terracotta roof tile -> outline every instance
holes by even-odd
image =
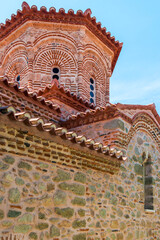
[[[18,88],[18,87],[17,83],[9,83],[8,78],[5,77],[5,78],[0,79],[0,86],[5,87],[9,90],[12,91],[16,92],[16,94],[19,93],[22,97],[24,96],[28,98],[28,100],[32,100],[32,98],[35,102],[40,103],[41,106],[43,107],[47,107],[49,111],[50,111],[54,110],[52,111],[59,113],[61,112],[59,106],[55,105],[50,101],[45,101],[45,98],[43,98],[37,95],[37,93],[33,92],[28,92],[30,91],[26,88]]]
[[[130,117],[129,118],[133,121],[137,114],[144,113],[145,113],[149,114],[152,119],[154,116],[154,120],[156,120],[159,126],[160,124],[160,117],[156,110],[155,104],[144,105],[140,105],[126,104],[117,103],[116,105],[119,110],[123,114]]]
[[[135,121],[134,120],[138,114],[145,113],[149,115],[153,120],[157,122],[158,125],[160,125],[160,117],[157,112],[155,106],[155,104],[145,105],[135,105],[123,104],[117,103],[119,104],[107,104],[106,107],[97,107],[93,110],[89,109],[82,113],[78,113],[73,115],[70,115],[66,120],[62,121],[61,120],[61,125],[69,129],[72,128],[87,124],[89,124],[107,119],[112,119],[116,117],[120,117],[122,118],[131,124]]]
[[[107,118],[107,119],[111,119],[119,115],[119,112],[116,106],[117,105],[111,104],[107,104],[106,107],[97,107],[93,110],[85,110],[87,111],[83,113],[79,113],[72,115],[70,115],[65,121],[61,121],[61,125],[66,127],[68,128],[72,128],[86,124],[89,124],[94,122],[101,121]]]
[[[86,26],[86,27],[114,52],[114,57],[112,63],[112,71],[113,71],[119,55],[123,44],[118,41],[115,41],[115,37],[111,36],[110,32],[106,32],[106,28],[102,28],[100,22],[96,22],[96,18],[91,16],[92,13],[90,9],[88,9],[84,12],[80,10],[78,10],[76,14],[72,9],[68,10],[67,14],[64,9],[60,8],[58,12],[56,12],[56,9],[52,7],[47,11],[46,7],[42,6],[39,11],[35,5],[34,4],[31,8],[26,2],[22,2],[22,12],[21,10],[17,10],[17,14],[16,15],[12,14],[11,19],[12,20],[6,19],[6,20],[5,24],[0,24],[0,40],[4,39],[8,35],[22,24],[25,22],[30,20],[39,21],[58,22],[71,24],[82,25]]]
[[[88,139],[84,136],[79,136],[74,132],[69,132],[64,128],[57,128],[54,124],[48,123],[43,123],[43,119],[39,118],[30,118],[30,116],[23,112],[21,113],[14,113],[16,112],[6,107],[6,111],[4,113],[4,109],[2,106],[0,109],[0,116],[5,115],[12,121],[14,121],[21,122],[27,126],[36,128],[40,131],[48,132],[50,135],[55,136],[59,136],[61,139],[70,141],[72,143],[80,145],[81,147],[85,147],[87,148],[103,154],[117,159],[121,161],[125,161],[127,159],[126,158],[121,151],[117,151],[116,149],[110,148],[108,146],[104,146],[100,143],[95,142],[91,139]]]
[[[59,98],[60,101],[66,103],[66,104],[68,103],[71,107],[81,109],[81,111],[85,111],[87,108],[94,109],[95,107],[94,105],[90,103],[86,100],[81,97],[80,97],[75,94],[71,93],[69,89],[65,89],[65,88],[61,86],[56,86],[58,85],[54,84],[53,85],[49,87],[47,85],[46,88],[43,90],[39,90],[38,94],[37,92],[38,98],[42,98],[45,97],[45,99],[57,99],[58,97],[56,93],[60,94],[58,95],[60,96],[64,96]],[[68,101],[67,103],[67,99],[69,99],[73,102]],[[76,105],[73,105],[73,103],[76,103]]]

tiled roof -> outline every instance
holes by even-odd
[[[89,108],[94,109],[95,107],[94,105],[90,103],[86,100],[85,101],[82,97],[78,97],[77,95],[71,93],[70,90],[66,89],[63,88],[65,87],[60,86],[56,86],[58,85],[54,84],[50,87],[46,87],[44,90],[40,90],[37,94],[38,96],[42,96],[46,98],[47,99],[57,99],[66,104],[67,104],[76,109],[79,111],[84,111]]]
[[[29,92],[28,89],[24,88],[18,88],[18,87],[17,83],[9,83],[8,79],[7,78],[3,78],[1,79],[0,80],[0,86],[2,86],[2,88],[5,88],[12,92],[16,93],[16,95],[26,99],[30,102],[30,101],[35,103],[35,104],[39,105],[43,108],[45,108],[54,113],[58,113],[59,114],[61,112],[59,106],[55,105],[50,101],[46,101],[45,98],[42,97],[37,95],[37,93],[33,92]]]
[[[66,127],[68,128],[72,128],[83,125],[88,124],[95,122],[101,121],[106,119],[112,119],[118,115],[119,115],[119,113],[117,109],[116,105],[112,104],[107,104],[106,107],[97,107],[93,110],[86,110],[86,112],[81,112],[74,115],[70,115],[65,121],[61,121],[61,125]]]
[[[66,14],[64,9],[62,8],[61,7],[57,13],[55,7],[52,7],[47,11],[46,7],[42,6],[38,12],[37,8],[34,4],[31,8],[26,2],[22,2],[22,12],[21,10],[17,10],[17,14],[12,14],[11,19],[12,20],[6,19],[6,20],[5,24],[1,24],[0,27],[0,40],[4,39],[7,36],[13,31],[25,22],[30,20],[37,21],[45,21],[59,23],[57,22],[71,24],[82,25],[86,26],[92,33],[111,49],[114,53],[114,57],[112,63],[112,71],[113,71],[119,55],[123,44],[118,41],[115,41],[115,37],[112,37],[110,32],[106,32],[106,28],[104,26],[102,29],[100,21],[97,23],[95,17],[91,17],[91,13],[92,13],[90,9],[88,9],[84,12],[80,11],[79,9],[75,15],[74,10],[70,9]]]
[[[157,112],[154,104],[146,105],[135,105],[123,104],[117,103],[119,104],[107,104],[106,107],[97,107],[93,110],[87,110],[83,113],[78,113],[74,115],[70,115],[65,121],[61,121],[61,125],[69,129],[72,128],[95,122],[111,119],[118,117],[122,118],[131,124],[132,124],[137,114],[144,113],[148,114],[153,120],[157,122],[158,125],[160,125],[160,117]]]
[[[117,103],[116,105],[119,110],[122,113],[129,117],[133,121],[137,114],[139,114],[143,112],[144,113],[145,113],[149,114],[152,119],[154,116],[154,121],[155,119],[160,126],[160,117],[156,110],[155,104],[144,105],[140,105],[126,104]]]
[[[103,155],[103,156],[115,158],[120,161],[124,161],[127,159],[126,158],[121,151],[117,151],[117,150],[113,148],[109,148],[109,146],[105,146],[100,143],[95,142],[91,139],[88,139],[84,136],[79,136],[74,132],[69,132],[64,128],[57,128],[54,124],[50,123],[45,123],[44,124],[43,119],[37,118],[30,118],[30,115],[25,112],[18,113],[13,109],[4,107],[0,107],[0,116],[1,118],[4,114],[8,118],[13,122],[14,125],[15,121],[21,123],[29,127],[33,127],[37,130],[41,132],[46,132],[50,134],[50,136],[57,136],[61,138],[63,142],[64,146],[65,144],[65,140],[67,140],[72,143],[70,145],[77,144],[82,147],[83,151],[85,151],[84,147],[90,150],[94,150],[92,152],[93,156],[95,151],[96,152]]]

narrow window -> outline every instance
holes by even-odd
[[[19,74],[16,78],[16,81],[18,85],[18,89],[20,86],[20,76]]]
[[[143,163],[144,169],[144,209],[147,210],[154,210],[153,201],[154,200],[153,195],[153,184],[152,167],[151,157],[150,155],[146,158],[145,159]]]
[[[52,83],[53,85],[56,81],[57,83],[57,85],[60,77],[60,71],[58,67],[54,67],[52,70]]]
[[[95,103],[95,82],[93,78],[90,78],[90,103],[96,104]]]

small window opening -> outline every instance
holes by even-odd
[[[59,82],[58,82],[60,78],[60,69],[58,67],[54,67],[53,69],[52,67],[52,74],[51,72],[52,76],[52,85],[55,84],[58,86],[59,84]]]
[[[17,76],[17,81],[20,81],[20,75]]]
[[[57,75],[53,75],[52,78],[55,79],[59,80],[59,76]]]
[[[57,68],[53,68],[53,73],[59,73],[59,69]]]
[[[16,78],[16,81],[18,85],[18,89],[20,86],[20,76],[19,74]]]
[[[149,154],[149,156],[145,158],[143,162],[144,170],[144,206],[145,210],[154,210],[154,206],[153,201],[154,203],[153,190],[153,183],[152,168],[152,164],[151,157]]]
[[[93,103],[94,105],[95,101],[95,82],[93,78],[90,78],[90,103]]]

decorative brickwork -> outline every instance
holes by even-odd
[[[10,20],[6,20],[6,24],[0,26],[0,124],[0,240],[139,240],[160,240],[160,117],[157,113],[154,104],[145,106],[141,105],[109,104],[109,80],[120,52],[122,45],[107,33],[105,28],[101,28],[101,24],[96,22],[95,17],[91,17],[91,10],[87,9],[84,13],[80,10],[75,14],[71,9],[66,14],[64,8],[57,12],[53,7],[48,11],[44,6],[38,11],[36,6],[30,7],[27,3],[22,2],[22,11],[18,10],[16,15],[12,15]]]
[[[0,80],[0,107],[3,106],[11,106],[15,108],[18,112],[24,111],[30,114],[31,117],[42,117],[46,122],[55,120],[55,121],[60,119],[60,109],[58,105],[54,105],[52,104],[54,103],[45,101],[43,98],[39,97],[35,94],[30,92],[30,93],[25,89],[18,89],[17,84],[15,84],[12,86],[9,84],[7,79],[4,79]]]
[[[42,9],[38,12],[33,5],[33,7],[23,8],[23,11],[18,12],[21,28],[14,28],[18,21],[17,16],[11,20],[10,24],[7,26],[1,26],[3,34],[1,33],[0,49],[1,53],[0,62],[0,76],[7,76],[10,82],[15,82],[18,75],[20,77],[19,86],[24,88],[25,87],[32,91],[44,90],[46,86],[51,86],[53,81],[52,76],[52,71],[53,67],[58,67],[60,71],[59,80],[59,85],[67,89],[69,88],[71,92],[81,97],[86,100],[90,101],[90,78],[94,76],[95,82],[95,105],[102,106],[109,102],[109,80],[117,58],[120,52],[122,46],[107,34],[105,35],[104,30],[100,35],[101,29],[99,23],[95,32],[95,23],[91,20],[90,11],[87,11],[87,15],[80,12],[73,14],[70,10],[68,14],[66,14],[62,11],[55,13],[52,8],[48,13]],[[7,32],[9,33],[9,37],[7,37]],[[11,30],[11,25],[14,29]],[[45,16],[45,23],[43,20]]]
[[[41,89],[38,93],[38,96],[42,96],[43,97],[47,100],[49,100],[53,102],[59,106],[61,110],[62,114],[61,115],[61,120],[64,120],[71,115],[76,114],[79,112],[84,112],[89,109],[93,109],[95,108],[93,104],[91,104],[87,101],[82,98],[83,97],[78,97],[74,94],[68,89],[65,90],[64,87],[59,87],[55,84],[53,84],[51,88],[47,87],[42,92]]]

